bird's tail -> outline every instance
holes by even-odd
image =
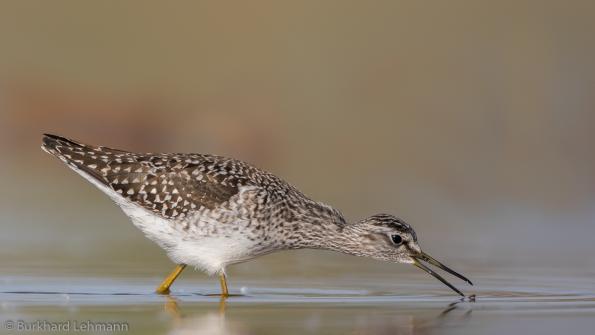
[[[104,169],[118,156],[129,154],[125,151],[99,146],[94,146],[80,143],[76,141],[56,135],[48,134],[44,134],[41,148],[46,152],[56,157],[73,169],[78,172],[82,172],[105,183],[105,179],[101,172]]]
[[[97,169],[92,169],[89,167],[97,167],[97,157],[95,152],[93,152],[99,148],[92,146],[83,144],[67,138],[56,135],[48,134],[44,134],[42,141],[42,150],[56,157],[76,171],[81,171],[98,179],[99,175]]]
[[[49,134],[44,134],[43,136],[41,149],[46,152],[55,156],[59,157],[67,154],[77,148],[82,149],[86,148],[87,146],[72,140],[57,135]]]
[[[59,158],[67,158],[71,160],[76,159],[73,157],[79,155],[78,159],[86,160],[97,159],[97,157],[92,157],[99,154],[107,155],[130,154],[127,151],[100,146],[95,146],[81,143],[61,136],[50,134],[44,134],[42,141],[42,150]]]

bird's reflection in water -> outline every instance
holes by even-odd
[[[472,308],[467,308],[465,312],[460,316],[459,316],[454,319],[454,315],[451,313],[457,309],[461,308],[461,304],[465,302],[462,298],[461,300],[449,304],[447,308],[442,311],[435,319],[436,322],[441,322],[441,320],[446,320],[450,316],[449,320],[456,321],[467,321],[471,316]],[[471,302],[475,302],[475,298],[469,301]]]
[[[460,327],[462,323],[467,322],[471,315],[471,309],[461,300],[449,304],[441,311],[437,314],[434,309],[428,310],[422,307],[413,310],[401,311],[388,312],[385,310],[377,314],[373,312],[367,314],[362,317],[354,315],[355,325],[349,333],[354,335],[381,334],[401,334],[405,335],[422,334],[433,334],[438,330],[444,328]],[[460,313],[464,310],[463,315]]]
[[[472,309],[470,304],[466,304],[465,298],[461,299],[461,300],[448,304],[447,307],[434,318],[420,325],[420,328],[428,331],[446,327],[456,326],[459,327],[468,321],[471,317]],[[467,302],[473,302],[476,300],[470,300]]]
[[[219,303],[218,308],[200,315],[194,316],[185,316],[176,298],[167,295],[167,300],[164,307],[167,312],[171,315],[173,322],[173,327],[168,334],[211,334],[215,335],[222,334],[252,334],[244,327],[239,323],[227,321],[225,316],[226,308],[226,299],[221,299]]]
[[[324,329],[339,333],[360,334],[420,334],[431,333],[436,330],[444,327],[459,326],[469,320],[472,310],[469,304],[462,300],[448,304],[441,312],[437,313],[430,310],[420,309],[404,311],[392,311],[388,309],[377,310],[373,307],[367,308],[353,314],[346,314],[345,310],[329,308],[314,309],[310,312],[294,314],[288,319],[287,329],[278,329],[284,325],[278,322],[284,318],[283,314],[270,315],[265,319],[277,321],[267,325],[274,327],[274,331],[295,331],[296,321],[301,319],[301,324],[310,330],[317,332]],[[256,334],[258,329],[268,328],[266,324],[262,324],[263,320],[238,318],[231,320],[226,317],[227,302],[224,298],[219,301],[218,307],[198,315],[185,315],[178,300],[168,295],[164,308],[172,319],[172,328],[168,334]],[[339,322],[340,326],[333,330],[334,321]]]

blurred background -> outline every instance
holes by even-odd
[[[42,132],[55,133],[89,143],[142,152],[206,152],[240,158],[279,175],[315,199],[334,205],[353,221],[379,211],[398,215],[414,226],[425,250],[473,279],[477,272],[507,267],[509,276],[519,275],[531,266],[546,274],[571,271],[594,274],[595,222],[595,42],[594,1],[458,1],[414,2],[392,1],[252,1],[248,2],[66,1],[1,1],[0,8],[0,268],[14,274],[40,273],[110,276],[137,274],[159,279],[173,267],[162,251],[138,231],[107,197],[39,148]],[[414,269],[320,251],[297,251],[274,254],[230,269],[232,284],[253,278],[313,278],[333,275],[361,280],[369,274],[419,273]],[[202,274],[188,272],[182,277],[208,281]]]

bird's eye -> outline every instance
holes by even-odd
[[[391,239],[394,244],[396,245],[400,245],[402,242],[403,241],[401,236],[399,235],[391,235]]]

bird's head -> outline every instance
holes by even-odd
[[[356,223],[345,226],[343,232],[344,239],[341,242],[346,244],[338,247],[341,251],[358,256],[370,257],[379,260],[392,262],[413,264],[436,278],[459,294],[465,296],[461,292],[422,262],[426,262],[443,270],[473,285],[467,278],[452,270],[422,251],[418,243],[416,234],[411,226],[395,216],[386,214],[378,214],[369,217]]]

